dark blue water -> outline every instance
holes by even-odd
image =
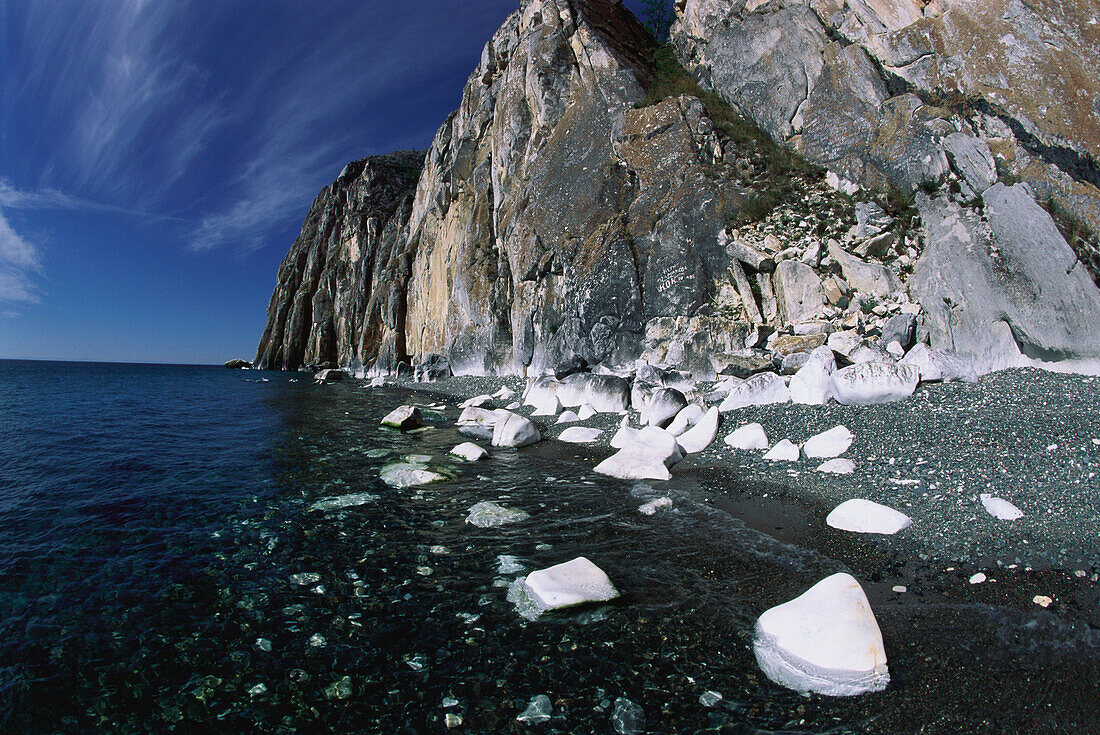
[[[467,465],[445,455],[459,441],[454,404],[428,411],[440,398],[392,388],[369,390],[360,381],[316,386],[308,376],[215,368],[0,361],[0,732],[444,732],[448,718],[463,732],[531,732],[515,718],[534,695],[546,694],[555,715],[539,732],[611,732],[614,701],[623,696],[642,708],[650,732],[897,732],[941,719],[943,681],[953,681],[952,655],[937,666],[939,650],[1000,664],[977,671],[1014,671],[1014,657],[1032,658],[1035,647],[994,610],[878,608],[897,684],[885,693],[846,700],[800,697],[768,683],[755,666],[750,643],[759,612],[796,595],[842,565],[826,556],[779,543],[704,503],[709,492],[691,468],[668,484],[622,483],[590,472],[602,452],[548,441],[522,450],[494,450],[489,461]],[[505,596],[518,575],[584,554],[604,569],[624,595],[614,604],[526,621]],[[378,479],[382,465],[420,454],[455,479],[421,488],[391,489]],[[529,512],[529,521],[481,530],[463,522],[471,504],[488,499]],[[380,416],[406,401],[425,407],[427,430],[405,435],[378,427]],[[952,705],[960,713],[998,686],[968,672]],[[317,502],[364,492],[375,499],[342,509],[317,509]],[[638,505],[665,494],[674,507],[643,517]],[[716,706],[703,706],[698,697],[710,689],[724,695]],[[1006,657],[988,657],[1000,645],[1014,650]],[[523,569],[500,565],[505,554]]]

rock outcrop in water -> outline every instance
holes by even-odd
[[[1039,4],[896,0],[679,1],[669,49],[659,49],[634,17],[616,0],[527,0],[492,37],[465,88],[461,105],[444,123],[426,154],[403,153],[357,161],[320,194],[280,272],[257,357],[259,367],[293,369],[330,363],[356,371],[391,372],[401,363],[445,359],[454,374],[541,374],[565,363],[631,370],[636,360],[684,369],[698,379],[722,373],[744,377],[781,363],[792,373],[825,341],[843,362],[893,362],[915,343],[960,375],[1014,365],[1024,356],[1045,359],[1100,359],[1100,310],[1095,231],[1100,225],[1100,63],[1100,37],[1084,3],[1052,0]]]

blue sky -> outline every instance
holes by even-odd
[[[519,0],[362,0],[345,2],[73,0],[0,2],[0,357],[210,363],[254,355],[278,265],[296,235],[312,198],[349,160],[400,149],[426,147],[445,116],[457,107],[465,80],[478,61],[482,46]]]

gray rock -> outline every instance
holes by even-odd
[[[645,424],[663,427],[668,424],[680,411],[686,407],[688,402],[682,392],[674,388],[660,388],[650,397],[645,410]]]
[[[932,350],[954,353],[969,362],[979,374],[1018,364],[1022,356],[1044,360],[1100,359],[1100,292],[1045,210],[1035,203],[1026,186],[996,184],[985,193],[985,219],[944,198],[917,197],[922,216],[929,233],[928,246],[916,264],[910,290],[927,314]]]
[[[777,265],[773,279],[775,286],[775,292],[778,303],[778,312],[783,324],[792,324],[813,319],[822,313],[824,301],[820,278],[810,266],[795,260],[785,260]]]
[[[733,353],[718,353],[712,356],[712,363],[717,374],[725,376],[734,376],[740,378],[747,378],[754,374],[770,369],[773,363],[771,353],[765,350],[755,349],[746,349]]]
[[[452,376],[452,372],[450,364],[448,360],[445,356],[438,354],[431,354],[426,356],[419,366],[417,366],[415,373],[415,378],[416,382],[434,382],[446,379]]]
[[[855,205],[857,224],[852,234],[856,237],[871,237],[884,231],[894,224],[894,220],[875,201],[858,201]]]
[[[997,182],[997,175],[993,157],[988,144],[984,140],[962,133],[952,133],[944,138],[942,142],[944,149],[947,153],[952,166],[966,182],[975,193],[982,193]]]
[[[314,377],[318,382],[325,383],[329,383],[341,381],[345,379],[346,375],[343,370],[337,369],[325,369],[316,373]]]
[[[839,264],[845,280],[850,287],[856,291],[866,294],[878,296],[885,296],[900,289],[901,285],[896,276],[886,267],[880,264],[867,262],[847,252],[834,240],[829,240],[828,245],[829,255]]]
[[[888,346],[893,342],[898,342],[903,350],[908,350],[914,341],[916,332],[916,316],[902,313],[890,318],[882,328],[882,334],[878,343],[883,346]]]
[[[611,719],[612,729],[620,735],[634,735],[645,732],[645,721],[643,709],[638,705],[623,697],[619,697],[615,701]]]

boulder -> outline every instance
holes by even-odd
[[[515,396],[515,391],[506,386],[502,386],[497,392],[491,396],[504,402],[508,401]]]
[[[821,314],[825,302],[820,279],[812,267],[796,260],[784,260],[776,266],[773,279],[780,318],[783,324],[792,324],[812,319]]]
[[[570,410],[566,410],[561,413],[555,423],[558,424],[573,423],[581,420],[577,413]]]
[[[434,382],[452,377],[452,370],[448,359],[444,356],[440,354],[428,354],[414,372],[414,380],[421,383]]]
[[[790,381],[789,388],[792,401],[801,404],[822,405],[828,402],[832,395],[832,373],[837,369],[834,354],[830,348],[823,346],[814,350],[809,356],[806,362],[795,374]]]
[[[397,429],[404,431],[417,428],[423,425],[422,415],[418,407],[406,405],[394,409],[381,420],[381,425]]]
[[[877,344],[871,344],[864,342],[854,349],[848,356],[848,361],[854,364],[858,364],[871,362],[892,363],[896,361],[893,355],[892,355]]]
[[[628,427],[621,428],[611,442],[611,447],[620,447],[619,451],[596,466],[595,471],[599,473],[622,479],[645,479],[668,480],[671,476],[667,468],[684,458],[675,436],[655,426],[648,426],[640,430],[635,430]]]
[[[472,407],[493,409],[494,400],[492,396],[486,395],[480,395],[475,397],[467,399],[459,404],[459,407],[463,409]]]
[[[527,387],[522,397],[523,405],[527,405],[535,407],[546,404],[553,397],[557,396],[558,392],[561,388],[561,383],[553,378],[547,377],[540,377],[531,382]]]
[[[812,436],[803,444],[802,449],[805,456],[813,458],[832,458],[844,453],[850,446],[854,438],[850,430],[842,424],[831,429]]]
[[[540,404],[535,406],[535,409],[532,415],[537,416],[557,416],[562,410],[562,405],[559,399],[558,395],[549,395]]]
[[[763,458],[770,461],[798,461],[800,454],[799,447],[786,438],[779,442],[766,453]]]
[[[479,461],[488,457],[488,452],[483,448],[471,442],[464,442],[451,449],[449,453],[468,461]]]
[[[554,377],[559,381],[570,375],[582,372],[588,369],[588,363],[584,358],[578,355],[574,356],[559,364],[554,370]]]
[[[370,380],[369,385],[371,388],[382,387],[385,385],[385,378],[381,376],[376,376]]]
[[[595,415],[597,411],[587,404],[583,404],[578,408],[577,415],[578,419],[583,421]]]
[[[762,426],[758,423],[750,423],[740,427],[725,438],[725,443],[733,448],[747,450],[768,449],[769,445],[767,436]]]
[[[772,350],[775,355],[781,357],[798,352],[804,352],[808,353],[824,344],[828,336],[820,332],[813,334],[781,334],[777,336],[772,344]]]
[[[674,435],[679,436],[689,428],[693,426],[704,416],[706,409],[698,404],[689,404],[678,412],[670,424],[665,429]]]
[[[963,133],[955,132],[944,137],[942,144],[952,166],[975,194],[981,194],[997,182],[997,173],[993,157],[989,146],[985,141]]]
[[[398,462],[385,465],[380,471],[380,479],[388,485],[397,489],[445,481],[451,478],[441,473],[431,469],[424,462]]]
[[[912,395],[919,381],[920,375],[919,371],[915,366],[909,365],[869,362],[854,365],[838,370],[832,375],[833,395],[839,403],[847,405],[864,405],[882,403],[898,400]]]
[[[646,424],[657,426],[664,426],[670,423],[675,416],[688,405],[684,394],[674,388],[660,388],[650,397],[646,405],[644,420]]]
[[[677,441],[683,452],[690,454],[701,452],[713,442],[717,432],[719,420],[719,410],[713,406],[688,430],[678,436]]]
[[[755,627],[754,652],[759,666],[768,678],[783,686],[802,693],[814,692],[831,696],[850,696],[884,689],[890,681],[881,633],[866,596],[858,582],[850,574],[838,573],[826,578],[795,599],[767,610],[758,619]]]
[[[590,603],[611,601],[620,595],[604,571],[585,557],[579,557],[567,562],[533,572],[527,576],[523,583],[523,590],[531,601],[543,611],[565,608]]]
[[[784,403],[791,400],[791,394],[786,384],[781,377],[773,373],[760,373],[733,387],[719,407],[720,412],[725,412],[752,405],[764,405],[778,403]]]
[[[1001,520],[1016,520],[1023,517],[1023,512],[1013,504],[1006,500],[983,492],[980,496],[980,501],[987,512],[991,515]]]
[[[632,384],[631,391],[631,404],[634,409],[640,412],[644,412],[649,400],[652,396],[659,388],[656,384],[650,383],[639,379],[635,379]]]
[[[891,317],[882,328],[882,333],[878,343],[888,348],[891,343],[896,342],[901,346],[902,350],[908,350],[914,342],[917,323],[915,315],[904,313]]]
[[[935,356],[930,348],[922,343],[917,343],[899,362],[904,365],[911,365],[917,368],[922,382],[930,382],[942,380],[943,374]]]
[[[490,501],[481,501],[470,507],[465,522],[478,527],[493,527],[526,520],[531,516],[523,510],[511,509]]]
[[[768,351],[759,349],[747,349],[729,353],[715,353],[711,358],[716,374],[721,375],[733,376],[739,378],[747,378],[757,373],[770,369],[773,365],[772,356]]]
[[[562,432],[558,438],[561,441],[569,443],[591,443],[597,440],[602,433],[599,429],[583,427],[569,427]]]
[[[828,347],[835,353],[847,357],[864,344],[863,338],[854,330],[842,330],[829,335],[827,343]]]
[[[497,416],[492,439],[492,446],[515,447],[521,447],[533,444],[541,440],[541,436],[535,424],[528,419],[524,417],[506,410],[500,409],[495,412]]]
[[[798,372],[807,362],[810,356],[810,352],[795,352],[783,356],[779,365],[779,374],[786,376],[792,376]]]
[[[886,506],[864,499],[852,499],[842,503],[829,513],[826,519],[826,524],[837,529],[860,533],[870,533],[892,535],[912,524],[912,520],[906,515]]]
[[[851,474],[855,469],[855,464],[851,460],[843,458],[837,458],[835,459],[830,459],[820,464],[816,469],[817,471],[830,474]]]
[[[315,374],[315,380],[321,383],[329,383],[341,381],[347,377],[344,371],[340,369],[324,369]]]
[[[562,406],[573,407],[587,405],[597,412],[618,413],[629,409],[631,400],[631,384],[624,378],[613,375],[600,375],[589,373],[576,373],[563,378],[557,391]]]
[[[224,363],[224,367],[230,369],[249,369],[253,367],[252,363],[240,358],[235,358]]]
[[[499,418],[497,411],[476,407],[469,407],[462,411],[456,423],[460,426],[475,426],[491,428],[495,426]]]
[[[840,266],[844,279],[851,288],[861,293],[882,297],[886,296],[900,289],[901,283],[890,269],[880,264],[867,262],[845,251],[836,240],[828,240],[828,253]]]

